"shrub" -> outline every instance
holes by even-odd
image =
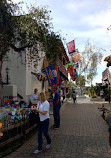
[[[97,96],[95,95],[93,95],[92,98],[97,98]]]

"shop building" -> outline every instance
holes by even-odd
[[[38,92],[45,91],[43,92],[48,92],[48,88],[49,88],[48,84],[48,80],[46,80],[46,77],[45,73],[43,72],[44,66],[43,68],[44,62],[46,59],[45,52],[41,51],[39,51],[39,59],[35,68],[34,65],[34,60],[33,60],[30,62],[29,63],[28,51],[27,49],[21,53],[21,55],[17,52],[13,51],[15,50],[10,49],[10,53],[7,54],[9,54],[7,60],[4,60],[3,62],[2,75],[2,80],[5,87],[4,89],[6,90],[6,85],[9,89],[9,87],[14,86],[14,91],[16,88],[17,92],[15,92],[16,95],[12,97],[17,97],[17,99],[21,99],[25,101],[28,101],[34,90],[36,87],[38,90]],[[59,74],[59,79],[60,77],[59,83],[59,87],[61,84],[61,82],[68,80],[68,72],[65,67],[66,64],[69,63],[69,59],[66,52],[64,48],[63,48],[64,50],[60,58],[57,59],[56,65],[58,66]],[[4,97],[4,98],[9,96],[9,92],[7,95],[5,90]],[[8,69],[8,73],[7,75],[7,71]],[[43,79],[44,77],[45,79]],[[11,89],[13,89],[12,87]]]
[[[13,51],[15,50],[10,49],[10,53],[8,53],[8,59],[3,61],[2,74],[2,78],[3,84],[5,87],[13,86],[13,85],[17,87],[17,98],[20,99],[27,101],[32,93],[36,87],[40,93],[41,92],[43,88],[41,79],[40,78],[41,71],[41,67],[43,67],[43,60],[45,56],[45,53],[41,51],[39,51],[39,54],[40,58],[37,63],[37,67],[34,67],[34,60],[31,61],[33,62],[29,62],[27,52],[28,50],[23,51],[21,54],[21,55],[17,52]],[[8,77],[6,71],[8,67]],[[4,97],[8,97],[6,93]],[[7,80],[8,78],[8,82],[7,84]]]

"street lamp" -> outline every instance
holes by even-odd
[[[9,68],[7,66],[6,71],[6,80],[7,80],[6,84],[9,84],[9,74],[8,76],[9,72]]]

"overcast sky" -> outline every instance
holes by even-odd
[[[105,57],[111,54],[111,32],[107,32],[107,28],[111,23],[111,0],[13,0],[14,2],[18,2],[22,1],[27,3],[30,4],[34,4],[34,6],[48,6],[48,9],[51,10],[51,17],[53,18],[52,22],[54,27],[54,31],[56,32],[60,31],[59,32],[61,36],[66,38],[66,41],[64,41],[64,45],[66,48],[66,43],[70,42],[71,40],[76,39],[75,41],[76,47],[77,48],[81,51],[84,47],[87,40],[88,39],[90,39],[90,42],[98,47],[105,49],[106,51],[103,52],[103,59],[101,65],[98,66],[98,74],[93,83],[100,82],[101,82],[102,77],[102,73],[106,68],[106,62],[103,61]]]

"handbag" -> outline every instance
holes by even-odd
[[[32,111],[30,115],[30,118],[34,125],[34,123],[38,123],[36,124],[40,123],[40,119],[39,114],[40,113]]]
[[[40,121],[39,113],[37,112],[33,112],[33,114],[35,122],[39,123]]]

